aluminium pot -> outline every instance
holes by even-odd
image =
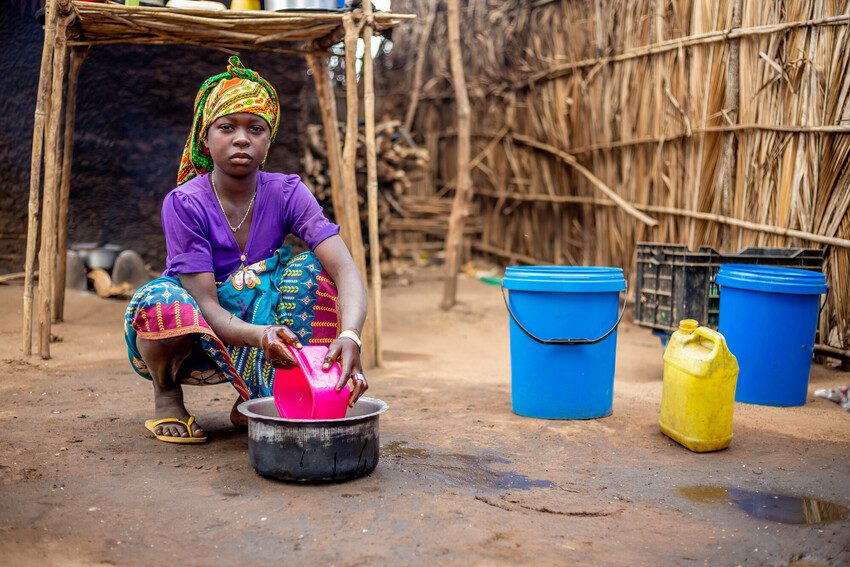
[[[379,416],[389,408],[382,400],[364,397],[359,399],[353,408],[349,408],[344,418],[327,420],[303,420],[281,418],[272,396],[242,402],[237,410],[248,418],[249,457],[251,464],[259,475],[286,481],[311,482],[327,482],[351,480],[370,474],[376,467],[379,459]]]
[[[337,0],[265,0],[264,7],[266,11],[293,11],[310,10],[335,11],[339,9]]]

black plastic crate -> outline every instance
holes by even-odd
[[[718,325],[719,311],[719,294],[714,280],[720,265],[726,263],[767,265],[823,271],[823,251],[819,249],[787,248],[762,248],[752,247],[743,249],[736,254],[722,254],[705,245],[696,251],[690,251],[687,246],[653,243],[638,243],[637,250],[634,321],[640,325],[661,332],[671,333],[676,330],[681,319],[691,318],[706,326],[716,329]]]

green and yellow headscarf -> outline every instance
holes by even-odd
[[[265,119],[271,128],[270,141],[274,141],[279,125],[279,102],[275,89],[255,71],[245,68],[237,56],[229,57],[229,63],[227,71],[209,78],[202,85],[195,99],[193,123],[183,153],[176,183],[180,185],[196,176],[213,170],[214,163],[207,149],[202,143],[211,124],[220,117],[239,112],[252,113]]]

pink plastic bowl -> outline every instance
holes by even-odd
[[[281,416],[290,419],[339,419],[345,417],[350,391],[348,383],[338,394],[335,389],[341,375],[341,368],[336,362],[326,371],[321,368],[329,347],[321,345],[305,346],[300,349],[288,347],[298,364],[295,368],[276,370],[273,388],[274,402]]]

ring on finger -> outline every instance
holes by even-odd
[[[361,373],[356,373],[354,374],[353,375],[353,380],[354,380],[358,382],[365,382],[365,378],[363,374]]]

